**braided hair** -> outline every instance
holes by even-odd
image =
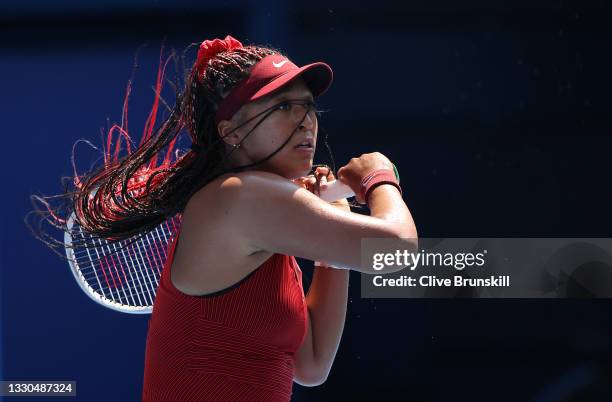
[[[145,126],[145,131],[140,144],[132,153],[130,149],[127,128],[115,126],[110,131],[104,166],[93,172],[79,176],[76,172],[72,180],[75,191],[69,191],[66,185],[64,194],[49,197],[33,195],[34,213],[58,228],[68,231],[65,218],[73,213],[78,224],[91,235],[113,241],[126,239],[153,229],[168,218],[182,212],[192,195],[205,185],[227,171],[227,155],[226,145],[219,135],[214,116],[221,102],[238,83],[248,76],[251,67],[266,56],[281,53],[276,49],[258,46],[245,46],[216,54],[209,61],[201,75],[195,67],[186,74],[182,91],[178,91],[175,104],[167,118],[153,131],[160,95],[165,68],[171,56],[165,63],[160,62],[154,105]],[[127,138],[128,155],[118,158],[118,144],[113,157],[110,151],[110,139],[113,129],[120,132],[119,141],[122,136]],[[185,129],[192,141],[192,150],[172,159],[172,151],[179,135]],[[63,243],[44,233],[40,224],[38,231],[30,224],[26,215],[26,223],[36,237],[52,248],[63,247]],[[53,197],[65,200],[60,208],[52,208],[49,202]],[[158,155],[167,148],[165,158],[158,165]],[[129,84],[124,108],[128,107]],[[42,203],[45,208],[41,209],[36,206],[36,202]],[[334,162],[326,139],[325,144]]]

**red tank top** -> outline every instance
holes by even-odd
[[[186,295],[174,287],[170,279],[170,272],[178,236],[169,248],[169,253],[162,272],[149,324],[146,346],[142,402],[241,401],[290,401],[293,383],[294,355],[306,335],[307,311],[302,284],[302,273],[294,257],[275,253],[254,271],[231,287],[203,296]]]

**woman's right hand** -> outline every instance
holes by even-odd
[[[338,171],[338,179],[350,186],[355,194],[356,201],[362,204],[367,203],[361,196],[360,185],[363,178],[370,173],[379,169],[388,169],[393,171],[393,164],[386,156],[379,152],[374,152],[372,153],[363,154],[357,158],[351,158],[348,164],[342,167]]]

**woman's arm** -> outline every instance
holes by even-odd
[[[315,267],[313,279],[306,298],[308,316],[308,326],[307,335],[302,345],[296,354],[295,365],[295,382],[305,386],[316,386],[324,383],[329,374],[339,346],[343,331],[347,309],[349,274],[349,270],[320,267]]]
[[[416,229],[411,215],[398,190],[392,186],[380,185],[371,192],[369,200],[371,217],[336,208],[305,189],[280,176],[266,172],[254,171],[241,173],[217,184],[218,201],[223,207],[227,223],[232,225],[241,236],[243,242],[255,248],[316,261],[322,261],[334,267],[346,268],[372,274],[373,270],[361,266],[361,238],[391,238],[403,241],[407,250],[412,251],[416,249]],[[404,267],[386,267],[377,274],[394,272]]]
[[[296,354],[295,365],[295,382],[305,386],[316,386],[324,383],[328,376],[341,340],[345,321],[348,297],[349,271],[347,270],[315,266],[314,275],[306,299],[308,315],[307,334],[302,345]],[[351,211],[345,199],[332,204],[341,209]]]

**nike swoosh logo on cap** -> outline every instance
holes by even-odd
[[[279,63],[274,62],[272,63],[274,67],[279,68],[283,66],[288,60],[285,60]]]

